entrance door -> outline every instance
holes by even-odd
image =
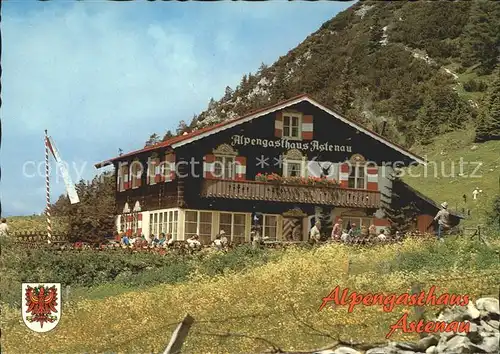
[[[283,217],[283,241],[304,241],[303,232],[303,218],[299,217]]]

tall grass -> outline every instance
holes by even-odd
[[[497,294],[500,277],[497,270],[498,254],[477,240],[449,240],[444,244],[432,241],[410,239],[401,244],[380,246],[364,249],[335,244],[311,250],[290,249],[274,257],[262,253],[255,257],[270,257],[266,262],[260,261],[244,267],[219,265],[217,258],[192,264],[189,280],[175,284],[163,284],[102,299],[87,299],[65,304],[61,323],[48,335],[36,335],[21,324],[19,310],[3,306],[3,347],[8,352],[28,351],[59,352],[159,352],[164,349],[176,324],[189,312],[196,320],[185,345],[186,353],[225,353],[260,352],[270,349],[270,342],[284,350],[305,350],[320,347],[329,343],[337,336],[345,340],[379,341],[384,339],[389,329],[404,313],[413,311],[410,307],[398,306],[391,312],[384,312],[380,306],[357,306],[351,314],[342,306],[317,312],[322,300],[336,285],[358,292],[379,292],[399,294],[408,292],[415,281],[421,282],[426,288],[436,284],[438,293],[468,294],[473,298]],[[415,335],[396,333],[391,339],[413,340]],[[236,259],[224,264],[240,264]],[[228,332],[242,334],[246,336],[227,335]],[[429,315],[437,308],[427,308]],[[224,269],[224,271],[208,271],[207,269]],[[350,260],[349,274],[345,273]]]

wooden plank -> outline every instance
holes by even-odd
[[[185,340],[194,321],[194,318],[187,314],[183,320],[177,327],[173,334],[171,339],[168,345],[163,354],[176,354],[180,353]]]

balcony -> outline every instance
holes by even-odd
[[[335,187],[300,185],[277,185],[269,182],[247,181],[224,180],[218,179],[204,179],[202,186],[201,196],[209,198],[221,198],[247,200],[272,201],[277,202],[302,203],[320,205],[326,205],[344,207],[377,208],[381,208],[380,191],[374,191],[355,189],[350,189]]]

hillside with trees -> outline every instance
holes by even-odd
[[[368,2],[358,3],[323,24],[319,30],[309,36],[298,46],[269,66],[262,64],[257,72],[245,74],[236,88],[227,87],[220,101],[211,99],[206,110],[193,118],[189,126],[182,120],[179,125],[178,134],[237,117],[248,112],[306,92],[339,113],[376,131],[380,130],[382,120],[387,120],[386,137],[407,147],[417,144],[427,144],[440,134],[462,128],[471,124],[478,127],[478,141],[500,138],[498,127],[498,73],[500,50],[500,4],[495,2],[477,1],[473,2]],[[168,131],[164,139],[173,135]]]

